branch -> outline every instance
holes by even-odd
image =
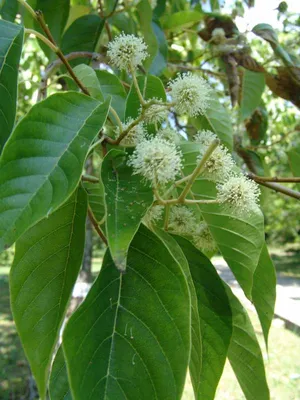
[[[47,97],[47,92],[48,80],[50,77],[55,71],[57,69],[62,65],[64,64],[62,60],[61,59],[57,59],[48,65],[43,74],[43,75],[38,92],[38,101]],[[98,61],[103,60],[104,62],[104,56],[98,53],[83,51],[79,51],[81,52],[73,52],[68,54],[64,56],[66,60],[70,61],[71,60],[78,58],[89,58],[93,61]]]
[[[249,173],[248,176],[252,179],[262,182],[284,182],[291,183],[300,182],[300,177],[271,177],[259,176],[252,173]]]
[[[94,228],[99,236],[106,245],[107,246],[108,246],[108,242],[105,236],[99,226],[98,223],[95,218],[89,206],[88,211],[88,215],[91,222]]]
[[[249,177],[251,178],[256,182],[259,184],[275,191],[278,192],[282,193],[290,197],[300,200],[300,192],[290,189],[277,183],[269,182],[265,182],[258,179],[252,173],[252,177],[250,174]]]
[[[99,183],[99,179],[91,175],[82,175],[81,180],[84,181],[93,183],[97,184],[95,183]]]

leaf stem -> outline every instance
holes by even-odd
[[[25,0],[17,0],[18,2],[24,6],[24,8],[26,8],[35,20],[37,20],[35,11],[34,10]]]
[[[99,179],[91,175],[82,175],[81,180],[84,181],[93,183],[97,184],[95,183],[99,183]]]
[[[210,145],[203,156],[201,160],[191,175],[190,175],[186,185],[179,197],[177,202],[184,202],[186,196],[190,190],[195,181],[198,176],[203,170],[205,168],[205,164],[210,157],[214,151],[218,146],[220,143],[219,139],[215,139]]]
[[[53,52],[57,53],[58,49],[53,43],[42,34],[39,32],[32,29],[29,29],[25,28],[25,34],[33,35],[43,41]]]
[[[132,75],[133,83],[137,92],[141,105],[144,106],[146,103],[140,90],[137,79],[135,71],[132,65],[130,68],[130,71]]]
[[[271,177],[259,176],[252,173],[248,173],[248,176],[251,178],[257,180],[255,181],[268,182],[284,182],[289,183],[300,182],[300,177]]]
[[[121,121],[115,109],[111,106],[110,107],[110,111],[113,115],[116,120],[117,123],[120,131],[120,135],[123,131],[123,126]]]
[[[100,228],[98,222],[96,220],[90,207],[88,207],[88,215],[91,222],[98,235],[106,245],[107,246],[108,246],[108,242],[104,234]]]

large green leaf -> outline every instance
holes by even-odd
[[[150,75],[146,77],[142,76],[138,76],[138,83],[141,91],[144,95],[144,98],[147,100],[154,98],[160,99],[166,102],[166,95],[164,87],[160,79],[154,76]],[[140,109],[140,103],[139,98],[135,89],[134,85],[132,85],[129,93],[127,99],[126,106],[126,110],[125,114],[126,118],[135,118],[139,115]]]
[[[5,147],[0,160],[0,251],[9,246],[28,228],[59,207],[72,193],[78,185],[87,153],[90,145],[106,120],[109,106],[109,101],[101,103],[82,94],[71,92],[56,94],[35,105],[21,121],[10,137]]]
[[[72,400],[71,392],[69,386],[67,371],[63,350],[61,346],[60,346],[57,352],[54,360],[52,366],[49,384],[49,394],[51,400]]]
[[[206,222],[223,256],[232,270],[248,298],[251,299],[252,295],[253,276],[258,263],[262,248],[264,244],[264,225],[263,216],[259,209],[253,214],[237,215],[233,212],[225,209],[219,205],[202,204],[198,209]],[[216,189],[214,183],[200,177],[196,181],[192,188],[192,196],[196,199],[214,199],[216,196]],[[199,153],[199,146],[195,143],[183,143],[181,146],[184,157],[184,174],[187,175],[191,173],[196,166],[196,160]]]
[[[191,337],[192,341],[191,346],[191,354],[189,366],[191,380],[196,394],[198,396],[201,376],[202,358],[202,346],[201,327],[199,315],[197,295],[191,274],[189,265],[184,253],[179,245],[175,240],[175,236],[173,237],[163,230],[156,227],[153,228],[155,233],[163,242],[173,257],[180,265],[186,277],[188,283],[191,299]],[[181,245],[180,237],[176,237]]]
[[[84,249],[85,227],[87,204],[86,194],[82,189],[78,189],[65,204],[47,218],[41,221],[29,230],[17,241],[16,252],[10,275],[11,306],[15,323],[37,384],[41,398],[45,398],[49,371],[52,355],[70,296],[80,268]]]
[[[96,74],[99,81],[102,93],[105,99],[110,96],[112,97],[111,104],[119,116],[122,121],[124,120],[125,109],[126,101],[127,96],[124,88],[121,82],[117,76],[113,74],[103,70],[95,70]],[[112,114],[110,118],[114,118]]]
[[[152,25],[152,9],[148,0],[141,0],[137,6],[137,10],[139,18],[140,28],[144,38],[145,42],[147,45],[147,51],[149,55],[145,61],[144,66],[146,69],[148,71],[158,51],[158,44],[157,39],[154,33]]]
[[[4,3],[1,7],[1,1],[0,4],[0,14],[4,20],[11,21],[9,22],[14,22],[17,14],[19,5],[17,0],[4,0]],[[2,36],[1,34],[1,38],[2,40]]]
[[[91,96],[101,101],[103,101],[103,95],[101,91],[101,87],[94,69],[89,66],[84,64],[79,64],[81,65],[78,65],[73,69],[75,73],[78,78],[88,90]]]
[[[229,114],[225,108],[221,103],[216,93],[212,91],[210,95],[209,102],[209,106],[204,114],[192,120],[196,128],[201,129],[207,129],[213,131],[219,138],[227,147],[231,152],[233,148],[233,129]]]
[[[64,54],[81,51],[86,51],[91,52],[95,51],[96,46],[98,42],[100,35],[104,26],[104,21],[99,16],[95,15],[86,15],[81,17],[74,21],[64,34],[62,40],[61,48]],[[90,58],[78,58],[70,62],[72,66],[90,62]]]
[[[190,346],[190,299],[188,287],[184,273],[160,240],[143,226],[141,226],[130,247],[126,274],[121,274],[115,267],[107,250],[100,273],[84,302],[71,318],[63,334],[63,346],[74,400],[125,399],[141,399],[145,400],[162,399],[180,400],[182,394],[189,360]]]
[[[253,286],[252,291],[252,295],[253,303],[255,307],[261,323],[266,344],[268,343],[268,336],[270,327],[274,316],[274,312],[276,297],[276,274],[274,266],[271,258],[268,252],[266,244],[265,244],[262,249],[257,267],[254,274]]]
[[[158,44],[158,50],[149,70],[149,73],[153,75],[160,75],[166,67],[167,65],[168,48],[168,44],[164,33],[158,23],[154,22],[152,22],[152,28],[157,40]]]
[[[178,236],[176,239],[184,253],[187,259],[196,291],[198,302],[198,308],[200,319],[202,342],[202,363],[198,367],[200,371],[200,376],[198,382],[193,383],[196,399],[213,400],[225,363],[230,343],[232,332],[232,315],[230,305],[222,281],[214,267],[207,257],[206,257],[187,240]]]
[[[191,11],[181,11],[174,13],[170,15],[165,15],[162,17],[160,19],[163,29],[168,30],[179,30],[194,25],[199,22],[203,20],[203,18],[204,14],[203,14],[198,11],[194,11],[190,10]]]
[[[233,332],[231,341],[228,352],[228,358],[241,387],[247,400],[269,400],[270,396],[265,374],[265,371],[262,354],[250,320],[248,314],[239,301],[234,295],[229,287],[224,283],[232,311],[233,325]]]
[[[16,111],[17,93],[18,69],[19,65],[23,41],[24,30],[22,26],[10,23],[0,19],[0,35],[1,39],[0,44],[0,153],[14,126]]]
[[[254,111],[259,105],[261,101],[261,97],[263,93],[265,86],[265,80],[264,73],[255,72],[245,69],[244,68],[243,72],[241,84],[241,90],[240,94],[241,98],[240,103],[240,119],[244,120],[250,117]]]
[[[132,168],[126,165],[126,153],[116,149],[112,149],[103,160],[101,168],[101,176],[105,192],[106,224],[106,233],[109,246],[112,257],[118,269],[124,271],[126,267],[126,261],[128,249],[131,242],[140,225],[142,219],[153,201],[153,193],[151,187],[147,186],[141,177],[132,173]]]
[[[70,0],[37,0],[35,5],[36,9],[42,12],[45,20],[50,30],[52,35],[58,46],[60,46],[63,32],[68,19],[70,7]],[[40,45],[48,59],[51,61],[56,58],[55,54],[46,44],[39,40]],[[36,30],[43,32],[41,29],[40,24],[36,21],[34,24]]]

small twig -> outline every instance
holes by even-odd
[[[25,32],[25,34],[33,35],[43,41],[52,51],[56,53],[58,50],[59,49],[42,34],[41,33],[36,31],[32,29],[27,29],[26,27]]]
[[[99,179],[91,175],[82,175],[81,180],[84,181],[93,183],[97,184],[95,183],[99,183]]]
[[[290,197],[300,200],[300,192],[290,189],[277,183],[269,182],[264,182],[254,177],[251,178],[259,184],[275,191],[278,192],[282,193]]]
[[[104,234],[100,228],[97,221],[96,220],[90,207],[88,207],[88,215],[91,222],[94,228],[99,236],[106,245],[107,246],[108,246],[108,242]]]
[[[132,75],[133,83],[135,87],[137,93],[141,104],[142,106],[145,105],[145,101],[139,87],[138,82],[137,80],[135,71],[133,67],[132,68],[131,66],[130,71]]]
[[[220,144],[220,140],[219,139],[215,139],[210,145],[203,156],[201,160],[193,172],[190,176],[189,180],[187,182],[186,186],[183,190],[178,199],[179,202],[183,202],[185,199],[186,195],[187,195],[196,179],[201,173],[205,167],[205,164],[219,144]]]
[[[265,182],[282,182],[291,183],[300,182],[300,177],[273,177],[259,176],[252,173],[249,173],[248,175],[249,177],[258,181]]]

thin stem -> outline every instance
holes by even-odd
[[[104,234],[100,228],[98,223],[95,218],[92,211],[89,206],[88,211],[88,215],[91,222],[94,228],[99,236],[106,245],[107,246],[108,246],[108,242]]]
[[[120,131],[120,135],[123,131],[123,126],[121,121],[115,109],[111,106],[110,107],[110,111],[113,115],[116,120],[117,123]]]
[[[248,173],[249,177],[258,181],[265,182],[278,182],[295,183],[300,182],[300,177],[271,177],[259,176],[252,173]]]
[[[31,34],[43,41],[53,52],[57,53],[58,49],[53,43],[42,34],[41,33],[36,31],[32,29],[29,29],[25,28],[25,34]]]
[[[164,224],[164,228],[167,232],[168,228],[169,217],[170,211],[170,206],[168,203],[165,208],[165,215]]]
[[[215,139],[210,145],[203,156],[201,160],[193,172],[190,176],[185,188],[183,190],[178,199],[179,203],[184,201],[186,196],[190,190],[195,181],[198,176],[203,170],[205,168],[205,164],[210,157],[214,151],[218,146],[221,142],[217,139]]]
[[[133,83],[137,92],[141,105],[144,106],[146,102],[145,101],[139,87],[134,68],[131,65],[130,71],[132,75],[133,81]]]
[[[254,176],[252,179],[256,181],[259,184],[275,191],[278,192],[282,193],[290,197],[300,200],[300,192],[290,189],[277,183],[269,182],[264,182],[260,180],[257,180]]]
[[[94,144],[90,146],[89,151],[89,153],[100,144],[102,144],[102,143],[105,139],[103,136],[101,139],[97,140]]]
[[[189,199],[185,199],[184,202],[184,204],[219,204],[219,201],[217,199],[209,200],[197,200]]]
[[[24,8],[26,8],[35,20],[37,19],[36,16],[36,14],[34,10],[25,0],[17,0],[20,4],[24,6]]]

